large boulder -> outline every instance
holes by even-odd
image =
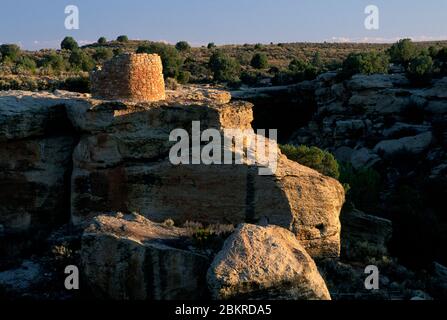
[[[446,99],[447,97],[447,77],[445,77],[439,80],[435,81],[434,80],[433,86],[423,90],[421,90],[420,95],[424,97],[434,99],[434,100],[439,99]]]
[[[427,150],[431,143],[433,138],[432,132],[426,132],[415,136],[400,138],[401,139],[385,140],[380,142],[375,146],[374,151],[379,154],[385,157],[391,157],[401,152],[407,152],[410,154],[417,155]]]
[[[203,164],[187,165],[172,165],[167,156],[173,143],[169,141],[169,133],[174,129],[181,128],[191,132],[191,121],[200,120],[201,130],[212,128],[222,131],[233,128],[250,130],[253,116],[250,104],[242,102],[230,102],[222,95],[199,92],[170,96],[166,101],[149,104],[135,104],[89,100],[67,102],[69,116],[78,128],[84,133],[73,155],[72,194],[71,207],[72,221],[77,225],[88,223],[91,218],[105,211],[138,212],[157,223],[171,218],[180,224],[188,220],[207,223],[237,223],[267,219],[270,223],[282,226],[294,232],[313,256],[338,256],[340,247],[339,241],[340,225],[338,217],[344,200],[344,189],[337,181],[289,160],[278,151],[277,171],[271,176],[258,175],[258,166],[249,164],[207,165]]]
[[[354,92],[352,96],[349,100],[349,106],[357,109],[364,110],[365,114],[370,115],[375,115],[379,114],[383,115],[392,114],[398,114],[411,103],[411,94],[409,91],[400,89],[385,89],[380,91],[364,91]]]
[[[388,244],[391,239],[393,230],[392,229],[392,221],[380,217],[366,214],[364,212],[357,210],[344,211],[340,218],[343,226],[342,233],[342,247],[344,255],[349,258],[358,258],[358,255],[365,254],[365,249],[369,249],[368,253],[372,253],[381,257],[388,254]]]
[[[235,233],[226,240],[222,250],[215,258],[207,274],[208,285],[213,298],[218,299],[277,299],[300,300],[331,300],[327,287],[314,262],[292,233],[282,228],[275,226],[264,227],[247,224],[242,224]]]
[[[118,215],[105,215],[96,217],[93,224],[85,231],[82,240],[81,259],[84,276],[94,295],[98,297],[119,300],[183,300],[198,299],[206,297],[205,274],[209,264],[208,257],[188,249],[185,239],[187,235],[186,230],[154,223],[138,215]]]
[[[381,89],[392,88],[395,86],[404,86],[409,84],[409,82],[405,75],[397,74],[388,75],[384,74],[378,74],[368,75],[358,74],[353,76],[351,80],[347,81],[347,86],[350,90],[357,91],[375,89]]]

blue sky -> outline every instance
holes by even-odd
[[[253,0],[228,0],[224,1],[206,0],[131,0],[124,1],[108,0],[45,0],[35,1],[15,0],[2,3],[0,7],[0,43],[16,43],[27,49],[58,47],[62,38],[67,35],[72,36],[82,44],[96,41],[100,35],[112,39],[123,33],[134,39],[144,39],[174,43],[183,39],[194,45],[201,45],[213,42],[220,44],[238,43],[319,42],[327,41],[332,42],[393,42],[397,39],[410,36],[416,40],[432,40],[447,39],[447,0]],[[364,28],[365,7],[371,4],[378,6],[380,10],[380,29],[371,31]],[[65,16],[65,5],[78,5],[80,13],[80,30],[66,30],[64,26]]]

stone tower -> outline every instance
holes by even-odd
[[[138,102],[153,102],[165,99],[165,87],[162,70],[163,71],[161,58],[155,54],[122,54],[104,63],[103,66],[92,72],[90,76],[92,96],[96,98],[110,100],[126,100]]]

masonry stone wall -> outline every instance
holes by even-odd
[[[165,86],[163,76],[163,70],[161,58],[155,54],[122,54],[104,63],[103,66],[91,73],[91,91],[94,98],[106,99],[111,100],[122,99],[141,102],[144,101],[151,102],[165,99]]]

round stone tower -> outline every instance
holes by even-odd
[[[103,64],[103,66],[91,72],[90,78],[91,80],[91,91],[94,98],[109,100],[128,100],[138,102],[153,102],[165,99],[165,87],[163,75],[163,70],[161,58],[155,54],[122,54],[111,59]]]

